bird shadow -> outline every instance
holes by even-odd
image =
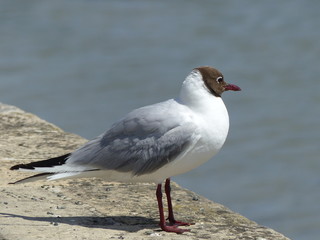
[[[0,213],[1,216],[4,217],[18,218],[31,221],[45,222],[55,225],[53,226],[57,226],[60,224],[64,224],[73,225],[91,228],[111,229],[116,230],[120,230],[130,232],[135,232],[139,231],[143,229],[151,229],[158,228],[158,223],[153,219],[144,217],[136,216],[111,216],[105,217],[85,216],[63,217],[35,217],[6,213]]]

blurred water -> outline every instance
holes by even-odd
[[[68,1],[28,0],[0,1],[0,101],[18,106],[60,126],[67,131],[91,138],[101,133],[113,122],[133,108],[175,97],[184,78],[193,68],[202,65],[215,66],[223,72],[227,81],[238,85],[242,88],[242,92],[224,94],[224,100],[229,110],[231,122],[230,134],[224,148],[215,158],[199,168],[174,179],[180,184],[228,207],[263,225],[271,227],[294,239],[317,240],[320,234],[319,147],[319,110],[320,14],[320,2],[308,0],[257,1],[127,1],[72,0]]]

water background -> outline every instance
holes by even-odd
[[[203,65],[215,66],[224,73],[226,81],[239,85],[243,92],[226,92],[223,97],[229,111],[231,123],[229,136],[223,149],[215,158],[204,165],[186,174],[173,178],[181,185],[224,205],[261,224],[271,227],[293,239],[316,240],[320,235],[320,163],[319,159],[320,75],[320,1],[277,0],[263,1],[205,1],[154,1],[140,0],[134,1],[70,0],[66,1],[32,0],[5,0],[0,2],[0,102],[15,105],[55,124],[66,130],[90,139],[103,132],[115,121],[134,108],[175,97],[185,76],[195,67]]]

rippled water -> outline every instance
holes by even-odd
[[[239,85],[244,91],[225,93],[223,97],[229,111],[231,122],[230,134],[222,151],[211,161],[199,168],[174,179],[181,185],[225,205],[262,225],[271,227],[294,239],[318,239],[320,232],[320,211],[319,112],[320,13],[320,1],[274,1],[127,1],[98,1],[72,0],[68,1],[12,0],[0,2],[0,101],[18,106],[60,126],[67,131],[91,138],[101,133],[113,122],[133,108],[175,97],[184,78],[193,68],[202,65],[213,65],[223,72],[227,81]]]

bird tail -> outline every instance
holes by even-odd
[[[41,172],[41,173],[22,179],[12,183],[11,184],[31,182],[43,179],[52,180],[56,180],[64,178],[83,177],[90,177],[95,173],[101,169],[94,168],[89,168],[86,166],[75,168],[71,165],[67,165],[67,161],[72,153],[69,153],[64,155],[40,161],[28,163],[29,164],[19,164],[11,167],[10,170],[18,170],[36,172]]]
[[[44,171],[43,173],[37,174],[17,181],[9,184],[23,183],[30,182],[31,182],[43,179],[45,179],[52,180],[57,179],[58,174],[61,177],[66,177],[74,175],[79,173],[59,173],[57,174],[53,172],[48,172],[48,168],[51,168],[65,164],[70,155],[70,153],[57,157],[52,158],[45,160],[34,162],[33,162],[26,164],[21,164],[15,165],[10,168],[10,170],[18,170],[35,172],[39,172]],[[54,177],[52,176],[55,175]]]

